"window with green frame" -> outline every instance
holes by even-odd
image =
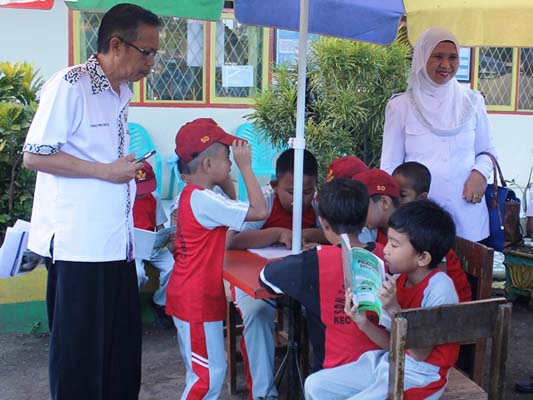
[[[233,98],[235,102],[239,99],[253,98],[268,80],[268,63],[263,61],[268,59],[268,48],[265,44],[268,40],[268,30],[254,26],[246,26],[233,19],[231,15],[224,14],[221,20],[213,24],[211,32],[213,44],[211,54],[211,71],[213,71],[211,91],[213,102],[223,102]]]
[[[217,22],[209,22],[171,17],[162,17],[160,48],[151,74],[138,85],[132,85],[135,95],[135,101],[142,103],[193,103],[245,104],[250,103],[258,91],[268,84],[269,29],[242,25],[233,19],[233,14],[224,14],[223,19]],[[74,63],[82,63],[92,54],[96,53],[97,43],[97,32],[103,13],[91,12],[73,12],[73,27]],[[210,74],[206,73],[210,64]],[[210,47],[210,52],[205,51]]]
[[[484,94],[488,110],[495,111],[522,112],[533,112],[533,49],[525,48],[520,49],[514,48],[484,47],[476,50],[476,65],[474,70],[478,72],[474,78],[474,87]]]

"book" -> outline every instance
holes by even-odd
[[[287,249],[286,247],[282,246],[270,246],[262,248],[251,248],[247,250],[262,257],[268,259],[277,259],[285,257],[293,254],[291,249]]]
[[[30,229],[30,223],[22,220],[17,220],[13,227],[8,227],[6,233],[3,244],[0,248],[0,278],[12,277],[28,271],[35,268],[36,264],[30,269],[28,266],[28,259],[33,253],[27,251],[27,245]]]
[[[353,297],[353,301],[359,304],[358,311],[370,311],[375,312],[378,316],[381,324],[383,320],[382,304],[377,294],[385,277],[385,270],[383,261],[370,252],[362,248],[355,247],[351,247],[349,239],[347,235],[343,233],[341,243],[343,267],[345,286],[346,291],[349,287],[352,291]]]
[[[175,225],[156,231],[150,231],[137,228],[134,228],[134,238],[135,258],[144,259],[148,260],[166,245],[170,241],[170,236],[176,232],[176,225]]]

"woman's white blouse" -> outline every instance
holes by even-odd
[[[429,197],[438,203],[450,212],[455,222],[457,235],[472,241],[479,241],[489,236],[489,228],[487,207],[484,200],[479,203],[473,204],[463,200],[463,191],[464,185],[472,170],[477,170],[487,179],[492,171],[492,164],[489,158],[483,155],[475,157],[484,150],[496,155],[483,97],[476,92],[475,115],[456,136],[438,136],[422,125],[416,117],[407,94],[403,93],[392,98],[386,107],[381,160],[381,168],[391,174],[398,165],[408,161],[416,161],[422,163],[430,170],[432,178]]]

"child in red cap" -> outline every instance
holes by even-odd
[[[389,174],[382,170],[378,169],[371,169],[355,175],[351,178],[362,182],[367,188],[370,198],[369,206],[366,224],[368,228],[377,230],[376,242],[385,246],[387,243],[387,231],[389,218],[399,205],[400,190],[398,184]]]
[[[133,208],[133,218],[135,228],[151,231],[157,231],[163,229],[164,225],[167,221],[167,217],[163,209],[159,195],[155,191],[157,184],[154,172],[150,164],[145,161],[143,169],[137,171],[135,179],[137,188],[136,192],[136,196]],[[149,261],[153,266],[159,270],[159,288],[154,294],[153,298],[155,321],[157,326],[164,329],[170,329],[172,326],[172,321],[165,315],[166,297],[166,289],[174,261],[172,254],[165,246],[155,251],[147,260],[137,257],[135,259],[139,291],[143,288],[148,281],[144,266],[144,261]]]
[[[344,156],[335,159],[331,162],[328,168],[326,176],[326,182],[329,182],[334,179],[345,178],[350,180],[353,175],[369,170],[368,166],[360,158],[353,156]]]
[[[266,205],[259,185],[251,169],[251,151],[246,142],[226,133],[213,119],[201,118],[188,123],[181,127],[177,134],[175,151],[178,156],[178,169],[187,176],[187,184],[180,195],[177,212],[176,249],[174,254],[175,262],[167,290],[167,313],[173,317],[177,329],[179,346],[186,369],[186,387],[181,399],[219,398],[226,371],[226,360],[224,348],[223,321],[226,316],[226,300],[222,272],[227,227],[240,230],[244,222],[264,219],[267,215]],[[248,192],[249,204],[233,200],[211,190],[216,185],[220,186],[228,181],[231,168],[229,157],[230,145],[233,150],[233,157],[242,174]]]

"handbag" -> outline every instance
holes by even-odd
[[[493,166],[493,183],[488,185],[485,192],[485,200],[488,208],[489,218],[490,235],[488,239],[488,245],[498,251],[502,251],[506,247],[521,241],[522,237],[520,226],[520,200],[516,195],[514,191],[508,188],[503,176],[500,166],[494,155],[488,152],[482,152],[477,155],[485,154],[491,159]]]

